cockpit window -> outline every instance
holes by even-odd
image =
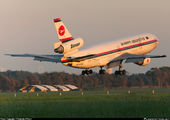
[[[146,35],[146,39],[149,39],[148,35],[147,37]]]

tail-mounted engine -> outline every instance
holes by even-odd
[[[69,41],[65,43],[63,43],[60,41],[55,43],[54,46],[54,52],[62,54],[68,53],[79,49],[80,48],[84,45],[84,43],[83,39],[79,38],[77,38],[77,39]]]
[[[147,65],[151,62],[151,58],[146,58],[142,61],[138,61],[134,63],[141,66],[146,66]]]

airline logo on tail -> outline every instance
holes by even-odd
[[[58,31],[60,32],[58,32],[61,37],[62,36],[65,34],[65,29],[63,25],[60,26]]]
[[[73,40],[73,38],[69,31],[68,30],[65,26],[61,19],[59,18],[55,19],[54,18],[55,25],[59,40],[63,43]]]

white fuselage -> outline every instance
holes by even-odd
[[[85,49],[79,51],[71,55],[70,57],[77,57],[84,56],[88,55],[95,54],[95,57],[90,58],[79,62],[67,62],[67,60],[64,56],[61,60],[62,63],[67,66],[79,68],[84,68],[86,69],[94,67],[106,66],[109,62],[110,61],[119,56],[126,53],[141,55],[147,54],[157,47],[158,43],[159,43],[157,37],[152,34],[140,34],[142,35],[137,35],[133,37],[130,37],[116,41],[111,42]]]

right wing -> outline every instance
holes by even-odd
[[[126,53],[124,54],[123,54],[120,56],[116,58],[111,61],[112,62],[122,61],[125,60],[125,63],[128,63],[140,61],[144,60],[146,58],[157,58],[166,57],[166,55],[139,55]]]
[[[107,65],[110,66],[115,66],[113,67],[120,65],[120,62],[121,64],[124,60],[126,64],[127,63],[132,63],[140,61],[142,61],[146,58],[159,58],[166,57],[166,55],[139,55],[126,53],[124,54],[123,54],[119,56],[116,58],[115,58],[108,63]]]
[[[61,57],[62,59],[63,55],[43,55],[29,54],[6,54],[4,55],[15,57],[30,57],[35,58],[33,59],[41,62],[42,61],[51,62],[55,62],[56,63],[61,62]]]

